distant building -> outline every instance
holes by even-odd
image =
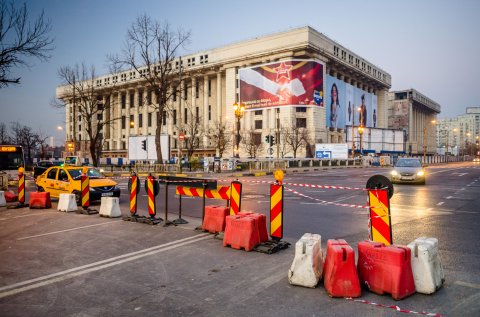
[[[388,92],[388,106],[387,111],[388,123],[387,125],[389,129],[401,129],[405,131],[406,153],[414,155],[422,155],[425,151],[427,155],[432,155],[436,153],[436,130],[437,116],[441,110],[441,106],[437,103],[414,89]]]
[[[184,88],[185,94],[171,99],[167,117],[163,124],[162,131],[170,136],[172,154],[179,155],[182,143],[179,139],[183,126],[192,120],[199,120],[202,126],[200,131],[206,131],[216,122],[225,122],[234,136],[236,123],[233,107],[234,102],[243,102],[247,107],[241,122],[241,133],[251,132],[256,143],[263,142],[268,135],[277,135],[277,143],[280,129],[291,125],[308,130],[311,150],[315,143],[345,143],[345,131],[348,126],[358,126],[361,119],[366,127],[387,128],[387,93],[392,84],[390,74],[321,33],[310,27],[306,26],[184,56],[176,60],[172,67],[177,70],[182,69],[182,78],[178,84]],[[104,128],[103,135],[106,140],[103,151],[103,157],[126,157],[129,135],[154,135],[156,130],[155,114],[145,100],[155,103],[156,99],[147,89],[140,72],[129,70],[115,76],[111,74],[99,77],[95,80],[99,103],[108,98],[114,102],[114,107],[108,117],[121,119]],[[59,86],[56,95],[66,103],[66,141],[77,139],[78,147],[86,151],[88,142],[82,122],[76,122],[73,98],[66,86]],[[212,156],[217,153],[207,134],[199,135],[200,144],[193,156]],[[265,145],[258,157],[279,157],[279,147]],[[360,118],[356,107],[362,107],[364,116]],[[244,149],[240,146],[240,157],[248,156]],[[309,155],[308,151],[302,150],[298,157]],[[226,155],[233,156],[233,148]],[[189,106],[193,111],[186,111]]]
[[[478,148],[480,136],[480,107],[467,107],[465,114],[452,118],[439,119],[437,127],[436,141],[439,155],[447,153],[455,155],[474,155]]]

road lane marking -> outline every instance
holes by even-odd
[[[437,203],[437,206],[440,206],[444,204],[443,200],[442,202]]]
[[[463,286],[471,288],[480,289],[480,284],[476,284],[467,282],[459,281],[455,281],[454,284],[461,286]]]
[[[0,221],[3,221],[13,219],[27,217],[34,216],[38,216],[47,214],[51,214],[51,212],[44,212],[42,213],[35,213],[24,215],[18,216],[7,218],[0,218]]]
[[[450,199],[454,197],[451,196],[447,196],[449,197],[446,197],[446,199]]]
[[[66,232],[78,230],[86,228],[104,225],[116,222],[121,222],[118,220],[114,220],[112,221],[111,221],[103,223],[84,226],[68,229],[57,231],[41,234],[24,237],[19,238],[15,239],[19,241],[21,240],[24,240],[28,239],[33,238],[61,233]]]
[[[142,250],[129,253],[78,267],[59,272],[29,280],[5,286],[0,288],[0,299],[9,296],[48,285],[66,280],[92,272],[100,270],[117,265],[129,262],[148,256],[204,240],[212,237],[207,233],[174,241],[167,243]]]

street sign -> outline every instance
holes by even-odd
[[[185,139],[185,135],[182,133],[179,134],[179,139],[180,141],[184,141]]]
[[[273,148],[269,147],[271,148],[268,148],[268,154],[271,155],[273,154]]]

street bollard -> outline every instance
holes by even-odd
[[[159,223],[164,220],[161,218],[156,218],[156,206],[155,197],[158,193],[159,189],[159,184],[151,174],[148,175],[145,181],[145,189],[147,193],[148,198],[147,196],[148,212],[151,218],[146,219],[145,222],[152,225],[155,225]]]

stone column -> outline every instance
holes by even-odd
[[[216,116],[218,122],[223,122],[222,117],[221,104],[222,106],[222,89],[221,91],[222,85],[222,74],[220,70],[219,70],[217,74],[216,85],[216,109],[215,118]]]
[[[134,133],[135,135],[139,135],[139,102],[138,104],[139,89],[137,88],[135,88],[134,93],[134,120],[135,124],[134,125]]]
[[[129,90],[127,90],[126,95],[126,107],[125,114],[126,118],[125,135],[125,140],[127,144],[127,148],[128,146],[128,141],[130,134],[130,119],[131,107],[134,105],[130,105],[130,95],[133,93]]]
[[[203,140],[204,148],[208,148],[208,138],[209,120],[208,116],[209,112],[209,107],[208,86],[208,75],[204,75],[203,80],[203,127],[204,135]]]
[[[145,95],[144,96],[146,100],[146,101],[143,102],[143,123],[142,121],[143,126],[142,131],[143,129],[143,135],[148,135],[148,114],[150,106],[150,104],[148,104],[148,98],[145,97],[148,95],[148,91],[144,91]],[[152,95],[151,101],[153,102],[153,97]]]
[[[122,103],[122,97],[123,91],[119,91],[117,101],[118,99],[117,112],[117,122],[116,120],[117,132],[116,138],[117,144],[116,149],[119,150],[121,149],[122,137],[122,106],[121,101]]]

